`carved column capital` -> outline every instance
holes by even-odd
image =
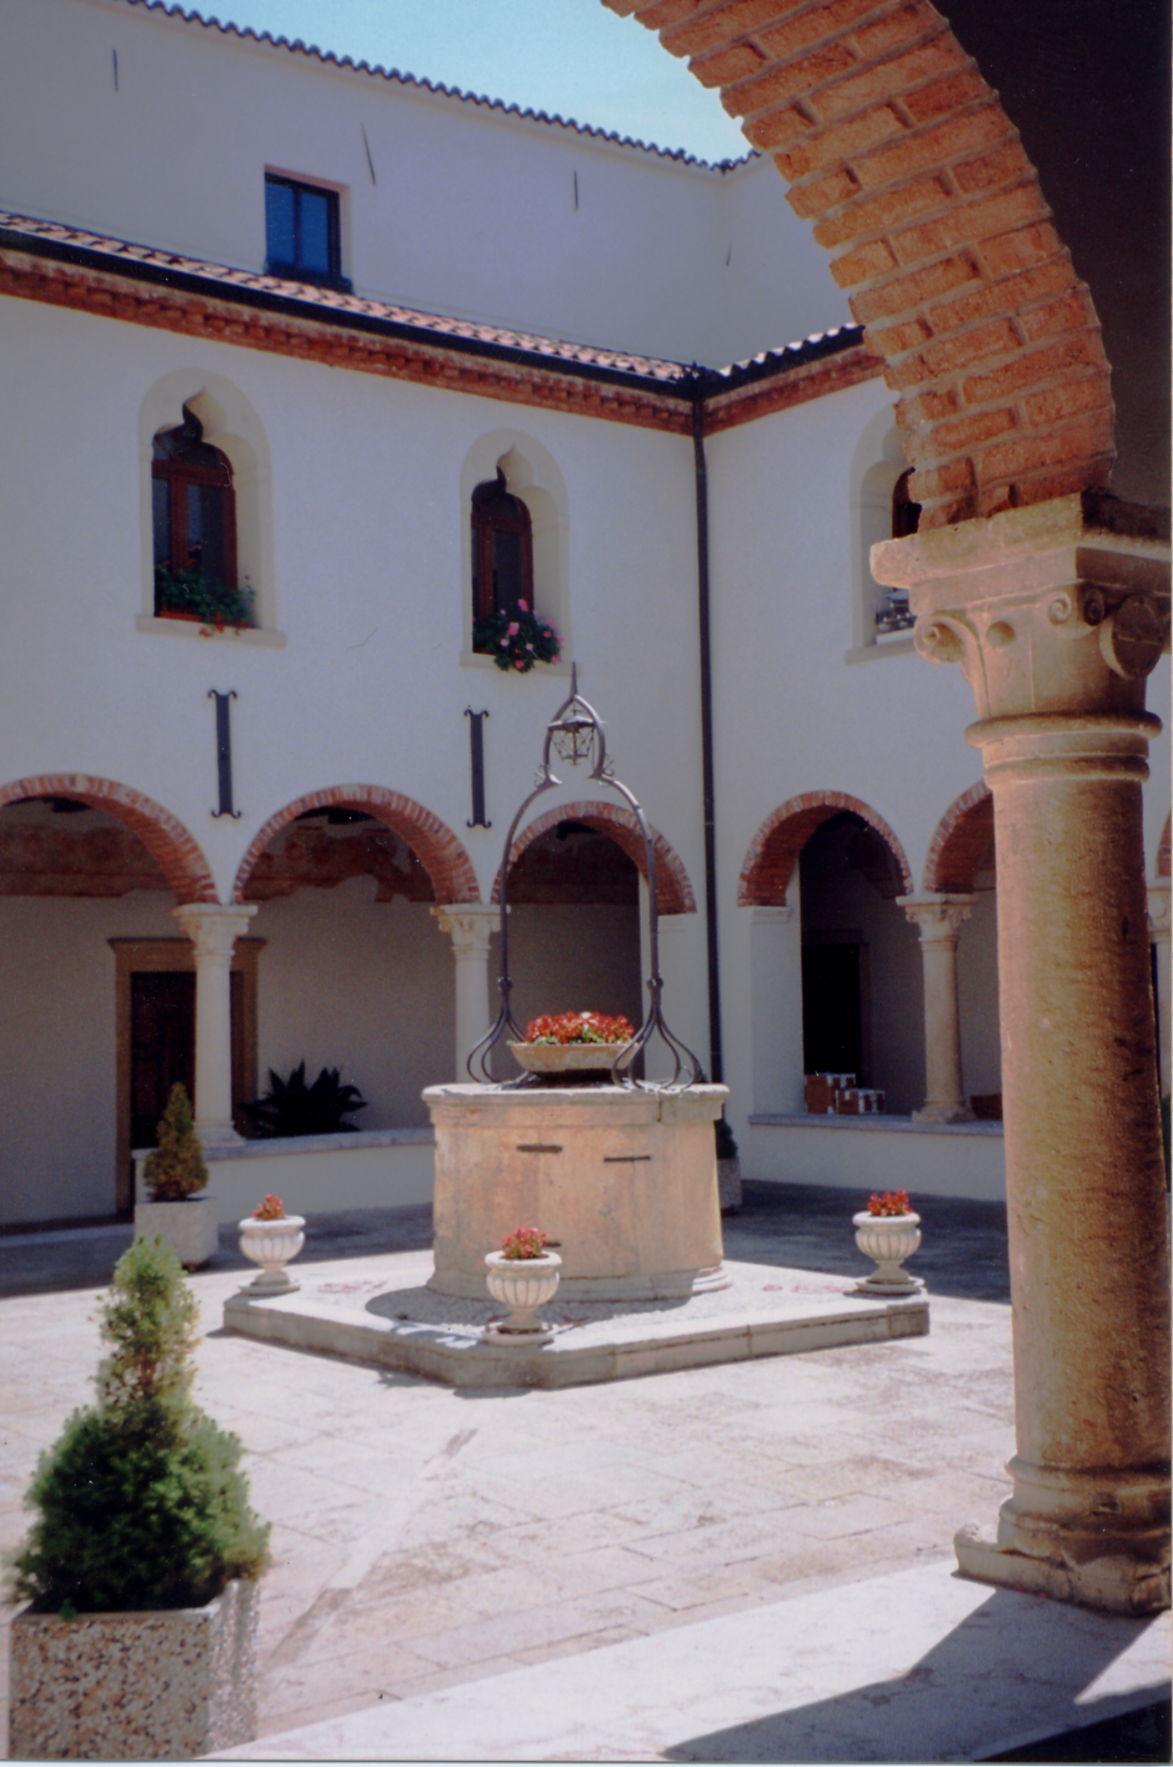
[[[971,894],[953,894],[941,893],[919,896],[903,896],[895,898],[910,922],[917,927],[922,943],[939,942],[956,943],[962,925],[969,917],[977,897]]]
[[[1171,917],[1171,883],[1163,880],[1148,885],[1147,896],[1147,906],[1150,940],[1169,942],[1173,931],[1173,921]]]
[[[236,938],[247,932],[250,922],[258,910],[258,904],[240,904],[228,906],[217,904],[194,903],[177,905],[171,912],[193,944],[196,962],[230,962]]]
[[[436,904],[430,911],[442,930],[451,938],[455,956],[483,957],[487,954],[492,933],[498,929],[500,921],[500,908],[492,904]]]
[[[1154,511],[1095,492],[1086,492],[877,545],[871,554],[877,579],[909,590],[918,651],[931,661],[960,663],[982,719],[1052,713],[1139,711],[1144,704],[1144,680],[1169,642],[1169,546],[1167,526]]]

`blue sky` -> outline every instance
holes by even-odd
[[[633,20],[614,16],[597,0],[184,0],[189,7],[207,16],[280,35],[528,108],[539,109],[709,160],[742,157],[748,146],[714,93],[704,91],[681,63],[665,53],[654,36]]]

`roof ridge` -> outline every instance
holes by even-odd
[[[182,4],[180,0],[123,0],[127,4],[245,40],[309,56],[329,65],[365,74],[428,93],[495,110],[504,115],[568,129],[587,137],[650,154],[682,164],[725,173],[760,156],[750,147],[742,157],[709,161],[682,148],[674,149],[540,109],[471,92],[463,88],[322,48],[306,41],[216,18]]]

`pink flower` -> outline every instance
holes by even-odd
[[[525,659],[519,657],[515,662],[515,668],[524,671],[526,667]]]
[[[519,626],[517,621],[512,621],[507,628],[507,636],[511,637],[517,635],[519,631]]]
[[[522,612],[529,612],[529,604],[527,600],[519,598],[516,604],[518,609]]]
[[[499,641],[499,648],[508,649],[508,640],[506,637],[502,637]]]

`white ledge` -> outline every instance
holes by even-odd
[[[340,1151],[395,1145],[434,1145],[434,1132],[430,1126],[388,1128],[350,1133],[342,1132],[282,1138],[255,1138],[220,1147],[205,1146],[203,1156],[207,1163],[245,1158],[263,1158],[267,1156]],[[134,1151],[134,1159],[145,1158],[151,1149]]]
[[[138,615],[135,621],[136,631],[172,637],[201,638],[205,640],[225,641],[260,647],[283,648],[287,642],[285,634],[274,629],[260,628],[225,627],[221,630],[192,621],[145,615]]]
[[[809,1128],[823,1128],[835,1130],[880,1130],[884,1132],[961,1136],[1003,1136],[1002,1121],[981,1120],[947,1123],[923,1121],[887,1113],[867,1113],[859,1115],[846,1115],[830,1113],[765,1113],[750,1113],[748,1121],[751,1126]]]

